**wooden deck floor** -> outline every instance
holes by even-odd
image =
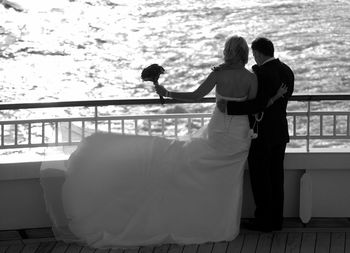
[[[261,253],[265,252],[272,253],[322,253],[326,252],[335,253],[350,253],[350,223],[349,219],[320,219],[316,220],[312,220],[307,226],[303,226],[300,222],[289,222],[287,221],[282,231],[270,233],[262,233],[254,232],[244,229],[244,222],[242,222],[242,227],[240,235],[234,240],[229,242],[209,243],[194,245],[186,245],[186,246],[171,244],[162,245],[157,247],[142,247],[134,249],[95,249],[74,244],[68,244],[55,240],[50,229],[32,229],[17,231],[0,231],[0,253],[237,253]]]

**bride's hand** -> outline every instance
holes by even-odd
[[[158,95],[163,96],[165,97],[168,91],[164,88],[165,87],[161,85],[157,85],[156,84],[155,89]]]
[[[276,96],[278,97],[276,98],[283,97],[286,92],[287,94],[288,88],[286,84],[282,84],[278,90]]]
[[[269,99],[267,106],[268,107],[272,105],[275,101],[282,97],[284,97],[284,94],[288,92],[288,88],[286,84],[282,84],[278,90],[277,91],[275,95]]]

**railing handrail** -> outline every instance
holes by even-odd
[[[39,108],[71,107],[103,106],[118,105],[150,105],[159,104],[159,99],[153,98],[134,98],[132,99],[113,99],[87,100],[67,101],[47,102],[19,103],[15,102],[11,103],[0,103],[0,110],[32,109]],[[336,100],[341,101],[350,101],[350,93],[343,94],[337,93],[324,93],[320,94],[296,94],[291,97],[289,101],[302,101],[306,102],[311,101],[323,101],[327,100],[332,101]],[[196,103],[215,103],[215,97],[206,97],[196,101]],[[181,101],[173,99],[165,99],[165,104],[191,103],[195,103],[194,102],[188,101]]]
[[[182,134],[191,132],[204,124],[211,117],[211,113],[176,113],[158,114],[115,115],[107,113],[101,113],[100,108],[106,106],[119,106],[156,105],[160,106],[159,98],[137,98],[133,99],[74,101],[66,101],[31,103],[0,103],[0,110],[11,110],[15,111],[29,109],[62,108],[77,107],[77,109],[89,108],[88,115],[64,115],[58,116],[54,114],[49,119],[45,112],[42,119],[41,113],[38,118],[22,119],[5,119],[5,117],[0,120],[0,149],[25,148],[38,147],[74,145],[80,142],[80,137],[76,139],[77,135],[83,137],[91,133],[99,131],[106,131],[124,134],[128,133],[165,136],[171,138],[176,138]],[[312,102],[327,101],[336,101],[339,105],[343,101],[350,102],[350,94],[334,94],[295,94],[290,100],[302,104],[302,110],[298,107],[287,113],[291,139],[296,140],[295,144],[300,146],[300,141],[306,141],[306,151],[310,152],[310,142],[316,146],[320,145],[320,140],[328,145],[334,140],[338,146],[350,141],[350,112],[346,110],[347,106],[340,106],[344,109],[328,110],[312,110]],[[197,103],[215,103],[215,97],[207,97],[195,102],[185,102],[166,98],[166,104]],[[66,129],[65,134],[61,135],[60,129]],[[170,123],[173,127],[167,127]]]

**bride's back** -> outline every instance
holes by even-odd
[[[256,75],[244,68],[237,69],[233,69],[221,70],[216,73],[217,74],[216,78],[217,82],[216,87],[216,92],[223,96],[228,97],[236,97],[238,98],[247,96],[249,98],[249,92],[251,87],[256,81]]]

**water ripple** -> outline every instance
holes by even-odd
[[[71,1],[53,0],[49,1],[39,0],[26,1],[18,0],[25,10],[20,12],[0,7],[0,59],[2,80],[1,84],[3,101],[13,101],[24,100],[28,101],[81,99],[102,98],[157,97],[149,86],[142,83],[140,73],[143,67],[152,63],[162,64],[168,70],[159,80],[172,89],[193,90],[209,72],[212,66],[222,61],[222,50],[226,37],[237,34],[244,36],[250,44],[256,36],[267,36],[275,42],[276,55],[291,66],[296,74],[295,92],[350,92],[349,78],[350,40],[350,1],[314,0],[272,1],[258,0],[221,0],[217,1],[207,0],[134,0],[101,0],[93,1],[79,0]],[[250,54],[248,68],[255,63]]]

